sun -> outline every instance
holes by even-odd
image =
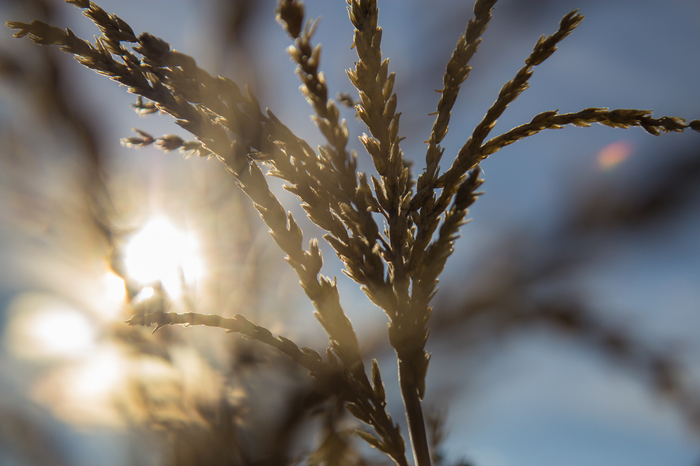
[[[130,239],[124,251],[124,260],[128,276],[143,286],[160,282],[170,296],[176,298],[182,294],[184,284],[190,285],[197,282],[203,275],[204,269],[198,242],[196,237],[176,227],[167,218],[160,216],[154,218]]]

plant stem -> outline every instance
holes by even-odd
[[[407,360],[399,358],[399,380],[406,413],[406,417],[409,429],[410,441],[412,447],[415,465],[418,466],[430,466],[431,462],[427,436],[422,408],[417,386],[413,377],[414,372],[410,366]]]

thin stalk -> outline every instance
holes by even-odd
[[[399,358],[399,380],[406,413],[406,417],[409,429],[410,441],[416,466],[431,466],[431,461],[425,424],[421,403],[416,382],[413,377],[414,371],[410,366],[406,360]]]

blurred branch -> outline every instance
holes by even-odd
[[[482,273],[478,287],[473,287],[468,297],[456,302],[443,297],[437,304],[432,323],[433,332],[438,338],[452,340],[467,352],[473,351],[473,346],[492,341],[495,335],[527,332],[535,326],[544,326],[573,340],[581,341],[642,375],[657,393],[673,401],[700,435],[700,398],[695,387],[688,386],[688,374],[676,353],[653,348],[648,341],[635,336],[629,328],[604,322],[577,289],[576,281],[560,279],[580,275],[581,271],[599,258],[607,240],[620,233],[630,236],[641,235],[661,221],[666,225],[683,218],[686,212],[700,204],[700,158],[693,150],[686,154],[669,157],[626,190],[610,186],[589,187],[586,191],[587,196],[562,210],[568,215],[544,236],[536,237],[521,231],[511,233],[483,254],[480,265]]]

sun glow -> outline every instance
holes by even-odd
[[[177,297],[182,293],[183,283],[193,283],[203,275],[203,266],[196,239],[180,230],[163,217],[157,217],[144,226],[141,230],[132,237],[125,250],[125,263],[129,276],[141,284],[146,285],[160,282],[171,297]]]
[[[38,380],[31,391],[32,397],[38,402],[49,406],[56,417],[70,424],[82,426],[118,426],[123,424],[124,408],[129,406],[125,401],[128,394],[128,365],[130,361],[122,348],[113,344],[102,343],[78,360],[72,363],[60,365]]]
[[[5,335],[5,343],[13,354],[18,357],[35,360],[66,359],[80,357],[93,348],[95,344],[97,330],[94,324],[82,313],[58,298],[47,294],[31,293],[26,293],[17,297],[11,304],[9,309],[11,317]]]

